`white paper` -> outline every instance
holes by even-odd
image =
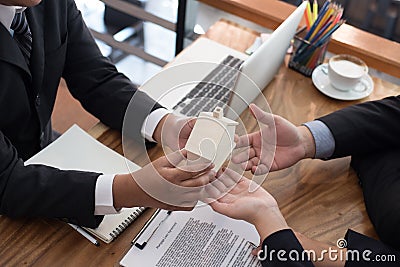
[[[232,219],[215,212],[208,206],[203,205],[190,212],[174,211],[168,216],[166,211],[161,211],[155,218],[140,237],[135,241],[140,244],[148,240],[147,245],[141,250],[134,245],[119,263],[124,267],[137,266],[155,266],[164,267],[177,266],[181,267],[192,266],[203,266],[207,267],[216,266],[262,266],[257,258],[251,255],[251,250],[259,244],[259,237],[254,226],[246,222]],[[149,238],[153,233],[153,237]],[[159,226],[155,233],[154,231]],[[160,224],[163,219],[165,220]]]
[[[105,174],[123,174],[132,172],[138,170],[140,167],[125,158],[116,152],[100,143],[76,125],[74,125],[51,144],[25,162],[25,165],[34,164],[41,164],[51,166],[65,170],[76,170],[98,172]]]
[[[125,158],[116,152],[102,144],[76,125],[74,125],[56,140],[41,151],[25,162],[25,165],[34,164],[40,164],[55,167],[64,170],[75,170],[95,172],[112,175],[129,173],[139,169],[140,167]],[[97,229],[85,228],[105,242],[108,243],[113,240],[117,233],[121,232],[125,227],[121,222],[133,221],[143,210],[143,208],[136,207],[123,209],[117,214],[106,215]]]

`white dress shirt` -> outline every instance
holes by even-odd
[[[10,31],[12,21],[15,15],[16,9],[19,7],[13,6],[8,6],[0,5],[0,21],[5,27],[7,29]]]
[[[114,207],[113,202],[113,197],[112,190],[113,182],[115,175],[100,175],[97,180],[95,190],[95,215],[99,215],[112,214],[117,213]],[[142,126],[141,131],[143,137],[150,141],[155,141],[152,137],[155,129],[158,124],[162,118],[171,112],[163,108],[161,108],[154,111],[148,115],[145,121]],[[12,36],[11,24],[16,12],[21,12],[25,10],[24,7],[0,5],[0,23],[5,26]]]

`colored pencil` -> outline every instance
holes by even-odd
[[[309,38],[313,33],[315,29],[326,12],[330,3],[330,1],[329,0],[324,3],[324,4],[316,21],[316,23],[315,21],[311,27],[311,28],[307,34],[304,39],[306,39],[308,40]]]
[[[318,14],[318,5],[317,0],[314,0],[313,5],[313,23],[317,20]]]
[[[329,21],[324,27],[323,25],[323,29],[322,27],[320,31],[318,31],[318,32],[310,42],[313,43],[319,39],[319,37],[321,37],[330,26],[332,23],[332,21]]]
[[[311,11],[311,6],[309,1],[307,0],[306,15],[306,20],[308,20],[310,27],[313,23],[313,17]]]
[[[329,17],[330,16],[332,15],[334,11],[333,7],[329,7],[327,11],[324,15],[322,19],[321,19],[319,23],[316,27],[314,31],[310,37],[310,39],[314,38],[315,34],[316,35],[323,25],[327,20]]]
[[[317,41],[316,46],[319,46],[325,42],[323,41],[325,41],[346,21],[342,20],[340,22],[335,25],[334,26],[331,30],[327,31],[329,32],[325,34],[321,39]]]
[[[321,63],[322,57],[326,51],[328,42],[333,33],[345,22],[342,18],[343,14],[343,8],[340,4],[333,3],[329,0],[325,1],[325,2],[320,10],[318,10],[318,5],[317,0],[305,0],[308,2],[304,15],[307,25],[307,29],[308,31],[304,39],[300,39],[300,43],[292,57],[291,61],[295,62],[297,70],[310,75],[312,70],[319,64]],[[312,12],[311,9],[311,1],[312,1]]]
[[[307,29],[310,30],[311,26],[311,24],[309,20],[309,18],[307,14],[307,10],[305,10],[304,19],[305,17],[306,25]]]

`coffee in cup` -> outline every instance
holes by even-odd
[[[341,91],[348,91],[353,90],[364,91],[367,89],[367,85],[362,82],[362,77],[368,73],[368,66],[360,59],[356,57],[349,55],[336,55],[329,59],[328,66],[328,76],[333,87]],[[361,81],[361,87],[359,85]]]

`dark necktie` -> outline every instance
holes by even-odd
[[[24,12],[17,12],[13,20],[11,25],[11,29],[14,30],[14,39],[17,43],[24,56],[27,63],[29,64],[31,54],[32,46],[32,35]]]

